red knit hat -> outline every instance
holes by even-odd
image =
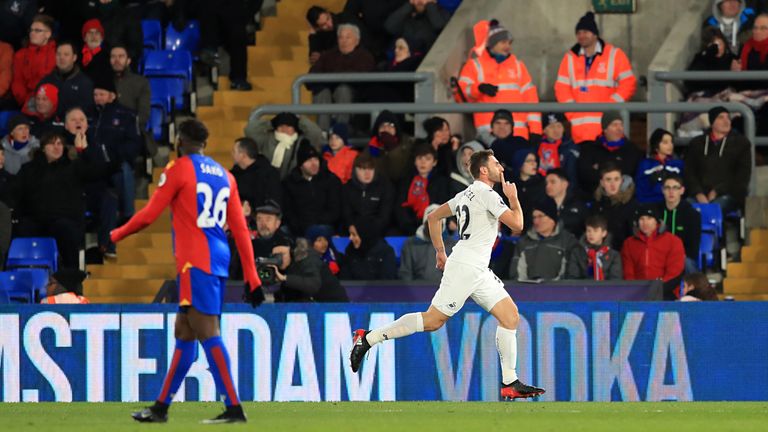
[[[86,35],[90,30],[95,29],[99,31],[103,37],[105,33],[102,25],[99,20],[94,18],[87,21],[83,25],[82,30],[82,34],[83,40]]]
[[[43,84],[39,86],[36,95],[44,95],[50,100],[53,105],[54,112],[58,107],[59,95],[59,89],[52,84]]]

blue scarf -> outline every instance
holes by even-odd
[[[506,54],[498,54],[491,52],[493,51],[488,50],[488,52],[493,59],[499,64],[503,63],[506,59],[510,57],[510,55]]]
[[[603,134],[598,137],[598,141],[602,144],[602,146],[611,152],[618,150],[624,146],[625,142],[625,137],[620,138],[619,140],[613,141],[608,141]]]
[[[12,145],[13,149],[17,151],[20,150],[25,147],[28,143],[28,141],[22,142],[17,141],[13,140],[12,143]]]

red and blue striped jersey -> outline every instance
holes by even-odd
[[[180,274],[185,267],[193,267],[213,275],[224,277],[228,276],[230,253],[225,227],[229,226],[240,254],[246,280],[254,287],[261,285],[255,269],[252,246],[243,213],[236,182],[231,174],[211,158],[197,154],[185,156],[169,163],[160,178],[157,189],[145,208],[135,214],[128,223],[112,232],[112,238],[115,242],[148,226],[170,205],[171,209],[173,242],[177,270]]]

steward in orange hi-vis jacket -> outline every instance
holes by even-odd
[[[471,50],[469,58],[462,68],[459,79],[459,85],[468,102],[489,103],[539,103],[537,90],[524,63],[511,54],[512,35],[495,20],[487,21],[483,20],[474,25],[474,31],[476,46]],[[539,138],[542,132],[541,113],[513,112],[513,135],[528,139],[530,134],[536,134]],[[479,112],[474,114],[475,127],[479,130],[490,129],[491,120],[493,116],[492,112]]]
[[[561,103],[577,102],[584,103],[626,102],[635,94],[637,81],[628,58],[622,50],[600,39],[593,12],[589,12],[579,20],[576,29],[577,43],[566,53],[560,65],[554,88],[557,101]],[[577,143],[594,140],[601,132],[601,113],[597,112],[587,113],[567,113],[566,116],[570,122],[572,138]]]

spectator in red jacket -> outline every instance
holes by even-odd
[[[13,61],[13,74],[12,89],[13,95],[18,105],[23,107],[32,97],[41,79],[52,71],[56,65],[55,58],[56,43],[51,38],[54,19],[46,15],[39,15],[34,18],[29,30],[29,45],[16,52]]]
[[[328,140],[328,145],[323,147],[323,159],[327,162],[328,170],[338,177],[342,184],[346,184],[351,179],[352,175],[354,161],[357,156],[359,151],[350,146],[348,139],[348,128],[346,124],[338,123],[331,127]]]
[[[636,212],[636,227],[635,234],[625,240],[621,253],[624,275],[624,280],[664,280],[664,299],[675,300],[674,291],[684,270],[685,256],[685,251],[682,241],[676,236],[665,231],[656,208],[651,204],[642,204]]]
[[[11,87],[13,72],[13,63],[14,51],[12,46],[5,42],[0,41],[0,109],[16,109],[17,106],[12,94]]]

